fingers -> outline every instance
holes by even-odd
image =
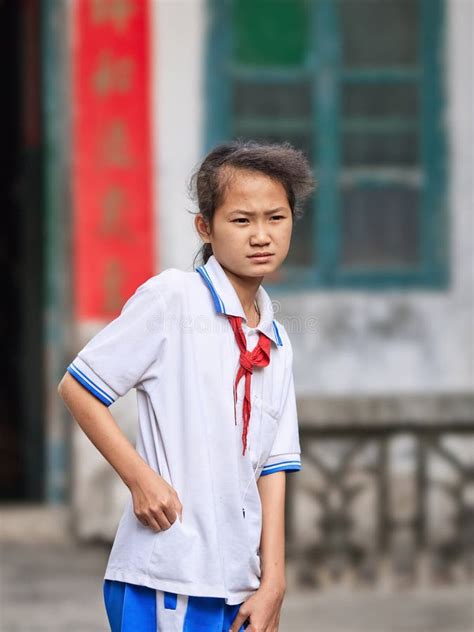
[[[169,500],[163,507],[163,511],[165,515],[166,520],[170,523],[170,526],[175,522],[178,517],[182,523],[182,514],[183,508],[181,503],[175,490],[172,490],[171,496]]]
[[[135,512],[138,519],[144,526],[149,527],[152,531],[157,532],[168,529],[171,525],[164,514],[157,508],[150,507],[147,511],[139,512]]]
[[[240,629],[249,616],[249,613],[245,610],[247,609],[242,610],[242,606],[232,623],[232,625],[229,632],[239,632]]]
[[[138,519],[143,525],[148,527],[155,532],[157,532],[169,529],[178,517],[182,523],[182,517],[183,507],[175,491],[171,489],[168,495],[160,500],[155,504],[150,504],[147,508],[135,510],[135,514]]]

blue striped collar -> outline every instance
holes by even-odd
[[[211,255],[205,265],[199,266],[196,270],[201,276],[211,293],[216,311],[218,313],[243,317],[245,324],[247,319],[241,303],[236,291],[224,270],[214,255]],[[260,310],[260,320],[256,329],[262,332],[276,344],[282,347],[283,343],[276,322],[273,317],[274,313],[271,300],[265,289],[260,285],[255,296]]]

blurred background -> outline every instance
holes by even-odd
[[[102,574],[128,490],[70,417],[55,389],[75,353],[114,316],[140,283],[169,266],[190,270],[199,247],[187,185],[192,170],[216,143],[234,138],[289,142],[306,152],[319,184],[294,230],[290,255],[277,274],[263,282],[293,342],[303,470],[287,477],[287,592],[280,628],[283,632],[466,632],[474,630],[474,447],[473,224],[474,182],[473,63],[474,1],[466,0],[3,0],[0,4],[1,42],[5,64],[1,108],[5,130],[1,174],[5,214],[1,236],[4,286],[1,336],[5,347],[0,412],[0,463],[2,582],[0,624],[1,631],[108,630],[102,603]],[[111,406],[111,412],[133,442],[137,429],[134,391]]]

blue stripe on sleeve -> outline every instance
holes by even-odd
[[[109,406],[115,401],[109,397],[105,392],[96,385],[88,378],[76,367],[72,364],[67,367],[67,371],[79,382],[101,401],[103,403],[107,406]]]
[[[110,394],[93,382],[93,380],[86,374],[77,367],[77,365],[72,362],[71,365],[73,368],[75,370],[99,392],[106,398],[108,398],[113,404],[114,399]]]
[[[301,461],[296,460],[290,461],[283,461],[273,464],[265,466],[261,472],[261,475],[264,475],[283,470],[292,471],[296,471],[301,470]]]

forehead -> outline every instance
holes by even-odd
[[[281,182],[268,176],[262,172],[239,169],[227,169],[222,175],[224,179],[224,194],[221,202],[221,206],[232,207],[237,205],[255,208],[256,211],[260,206],[264,210],[273,206],[288,206],[288,201],[285,189]]]

